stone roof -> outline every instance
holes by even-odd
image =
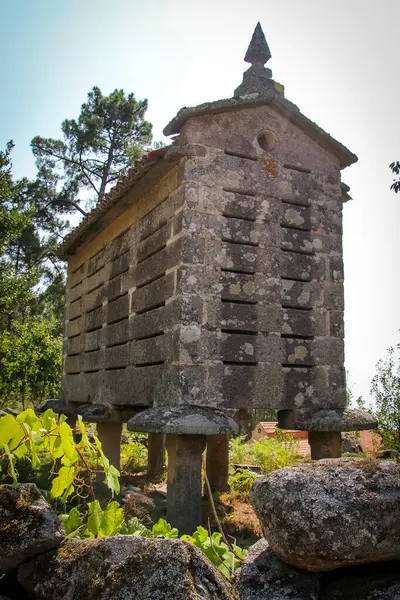
[[[246,108],[252,108],[265,105],[269,105],[280,114],[286,118],[301,129],[320,145],[338,157],[342,169],[356,162],[358,157],[307,117],[301,113],[297,106],[280,95],[277,90],[272,99],[270,93],[265,95],[256,93],[243,96],[220,100],[214,102],[204,103],[194,107],[183,107],[164,129],[164,135],[168,136],[179,133],[182,126],[188,119],[200,116],[240,110]]]
[[[58,246],[57,253],[62,258],[66,258],[92,226],[102,218],[118,201],[129,190],[153,168],[157,164],[162,160],[170,146],[169,146],[149,152],[134,162],[125,175],[120,178],[114,187],[99,200],[94,209],[89,212],[82,220],[79,225],[70,231],[64,238],[62,243]]]

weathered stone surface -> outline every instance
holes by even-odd
[[[130,598],[137,600],[204,600],[238,600],[238,594],[230,583],[212,566],[199,549],[183,541],[168,539],[151,539],[123,536],[109,538],[105,537],[98,540],[68,540],[55,552],[49,552],[19,567],[18,577],[23,586],[39,600],[71,600],[79,598],[81,600],[126,600]]]
[[[384,461],[344,458],[317,461],[292,468],[285,468],[257,480],[251,490],[250,499],[261,523],[265,537],[274,553],[291,565],[311,571],[326,571],[349,565],[399,559],[400,553],[400,465]]]
[[[295,568],[283,562],[273,553],[265,539],[261,539],[250,548],[244,564],[234,578],[241,600],[317,600],[319,596],[319,578],[317,574]]]
[[[395,449],[386,449],[378,452],[377,457],[383,459],[395,458],[399,457],[399,451]]]
[[[135,431],[139,431],[172,434],[201,435],[227,435],[238,433],[238,425],[231,417],[221,410],[205,407],[193,406],[160,406],[145,410],[128,422],[128,429]]]
[[[74,237],[67,287],[67,335],[62,397],[85,403],[154,406],[188,404],[224,408],[270,407],[278,410],[309,407],[313,410],[344,407],[346,391],[343,364],[343,321],[342,196],[340,168],[354,162],[357,158],[301,114],[297,107],[283,98],[283,88],[261,64],[270,54],[259,25],[246,56],[252,63],[237,91],[241,96],[182,110],[170,127],[180,133],[169,148],[152,154],[139,165],[140,178],[131,173],[88,218],[92,225],[82,228],[88,238]]]
[[[353,567],[344,568],[334,572],[323,574],[320,579],[321,587],[321,593],[318,600],[398,600],[400,597],[400,562],[396,561],[364,565]]]
[[[341,454],[341,432],[332,432],[310,431],[308,433],[308,440],[311,450],[311,456],[312,460],[317,460],[331,458],[340,458]]]
[[[342,452],[361,454],[363,451],[361,446],[359,442],[355,437],[351,437],[350,435],[342,435],[341,438],[341,448]]]
[[[147,446],[148,450],[147,473],[147,477],[150,481],[159,479],[165,469],[165,435],[158,433],[148,433],[148,442]]]
[[[41,496],[35,484],[21,484],[16,488],[10,485],[0,485],[0,572],[15,568],[22,562],[35,555],[57,547],[63,540],[65,533],[61,522]]]
[[[202,457],[206,444],[206,435],[166,435],[166,446],[168,454],[168,473],[166,510],[168,523],[177,528],[180,534],[192,534],[198,526],[202,524]]]
[[[218,436],[208,436],[207,441],[206,470],[210,487],[213,493],[223,493],[229,490],[228,480],[229,470],[229,436],[225,435]]]
[[[353,431],[375,429],[377,426],[376,418],[368,412],[357,409],[343,408],[345,409],[333,409],[317,410],[313,411],[309,409],[299,409],[288,411],[283,410],[278,412],[278,418],[279,426],[283,429],[297,429],[310,431],[331,432]]]

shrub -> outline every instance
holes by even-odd
[[[135,472],[146,466],[147,462],[147,450],[144,444],[139,441],[133,441],[121,445],[121,470],[126,473]]]
[[[249,495],[250,489],[252,485],[257,478],[257,474],[247,469],[238,469],[234,474],[229,477],[229,485],[232,493],[236,494],[243,499],[247,500]]]
[[[290,434],[277,430],[277,438],[264,438],[263,440],[251,442],[244,444],[242,438],[236,438],[231,441],[230,450],[230,460],[231,464],[247,464],[260,467],[262,473],[267,473],[286,466],[294,466],[299,462],[300,458],[298,448],[298,442]]]

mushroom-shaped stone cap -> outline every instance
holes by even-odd
[[[278,411],[278,426],[283,429],[314,431],[325,432],[339,432],[377,429],[377,420],[371,413],[357,409],[344,408],[346,409],[327,409],[314,411],[306,410],[284,410]]]
[[[36,409],[37,413],[41,414],[45,412],[46,410],[51,409],[57,414],[69,414],[67,404],[63,400],[57,399],[48,399],[45,403]]]
[[[237,423],[222,410],[212,408],[188,405],[183,406],[167,406],[155,407],[145,410],[128,421],[127,426],[129,430],[153,433],[159,433],[185,435],[224,435],[237,434],[239,430]]]

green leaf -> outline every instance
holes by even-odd
[[[0,418],[0,447],[4,447],[4,444],[8,444],[10,440],[20,432],[21,428],[15,418],[11,414],[7,414]]]
[[[59,429],[61,439],[64,456],[62,458],[63,465],[70,466],[78,460],[79,456],[76,450],[75,445],[71,428],[66,422],[62,422]]]
[[[76,475],[76,471],[75,467],[71,466],[62,466],[58,472],[57,477],[53,480],[51,490],[51,494],[53,498],[63,496],[63,500],[67,498],[74,492],[73,483]]]
[[[109,536],[115,535],[118,531],[124,520],[123,511],[118,502],[113,501],[108,504],[106,509],[103,513],[101,527],[98,533],[98,537]]]
[[[87,527],[88,531],[96,538],[101,529],[103,517],[103,512],[100,505],[98,500],[88,503],[88,507],[89,513]]]
[[[83,523],[82,517],[77,508],[73,507],[69,513],[65,514],[59,515],[59,517],[63,523],[65,530],[67,536],[74,537],[70,535],[76,533],[76,531],[82,527]]]
[[[130,535],[136,537],[148,537],[146,538],[152,537],[151,531],[142,524],[137,517],[131,517],[128,521],[124,522],[120,527],[118,531],[118,535]]]
[[[46,430],[48,432],[56,428],[57,426],[57,422],[56,420],[54,411],[51,409],[47,409],[43,414],[41,418],[41,421],[43,426]]]
[[[120,474],[118,470],[112,465],[110,465],[106,472],[106,482],[108,487],[112,490],[113,494],[118,494],[120,491],[120,485],[119,478]]]
[[[173,538],[177,538],[179,534],[177,528],[172,528],[170,524],[164,519],[160,518],[158,522],[153,525],[152,529],[152,533],[154,537]]]
[[[37,430],[41,428],[41,423],[39,419],[33,410],[30,408],[22,412],[17,415],[16,420],[17,422],[22,423],[29,425],[30,429]]]

